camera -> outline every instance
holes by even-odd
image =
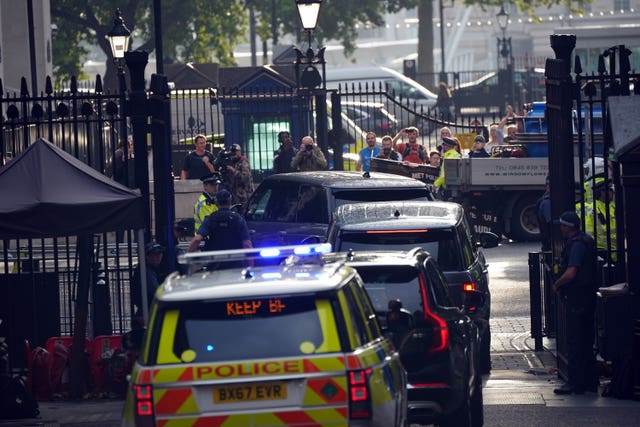
[[[313,150],[313,145],[309,144],[306,144],[305,147],[305,151],[309,152]]]
[[[391,148],[387,147],[385,147],[384,149],[383,147],[383,152],[385,155],[389,155],[391,151]]]
[[[228,182],[228,173],[227,166],[235,164],[232,151],[221,150],[218,154],[214,163],[216,170],[220,172],[222,182]]]

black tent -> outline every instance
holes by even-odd
[[[144,260],[144,210],[140,192],[123,186],[98,172],[44,139],[38,139],[19,156],[0,169],[0,239],[41,238],[76,235],[79,264],[76,289],[74,343],[71,359],[71,381],[72,395],[78,398],[82,391],[83,369],[83,348],[88,311],[88,299],[93,248],[93,233],[129,229],[138,229],[138,258]],[[141,263],[144,290],[144,264]]]
[[[98,172],[44,139],[39,139],[17,157],[0,170],[0,238],[32,238],[64,236],[124,229],[138,229],[144,227],[143,205],[140,192],[123,186]]]

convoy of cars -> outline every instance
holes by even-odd
[[[147,330],[134,332],[126,339],[139,355],[132,372],[123,417],[123,426],[180,425],[266,425],[407,426],[412,423],[464,426],[483,425],[482,374],[490,368],[488,319],[490,304],[486,262],[479,246],[497,246],[498,236],[475,236],[460,205],[436,201],[423,182],[393,174],[322,171],[271,175],[258,186],[244,211],[255,249],[192,253],[180,256],[191,273],[170,275],[156,293]],[[234,261],[233,265],[219,267],[222,261]]]

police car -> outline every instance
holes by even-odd
[[[186,275],[172,274],[158,290],[152,305],[149,325],[140,344],[137,361],[131,374],[122,422],[123,426],[358,426],[406,426],[406,375],[393,345],[382,335],[374,310],[356,271],[342,262],[322,262],[320,255],[331,250],[328,244],[316,245],[194,253],[181,256],[194,272]],[[291,254],[288,259],[278,266],[233,268],[208,271],[200,266],[227,261],[252,263],[252,259],[263,257],[280,257]]]

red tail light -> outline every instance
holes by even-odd
[[[424,277],[420,276],[421,292],[423,293],[422,297],[424,308],[424,318],[426,323],[432,327],[433,333],[433,342],[432,347],[427,351],[430,353],[438,352],[447,349],[449,346],[449,336],[448,327],[446,321],[430,310],[426,293],[426,285],[424,282]]]
[[[152,395],[152,385],[134,385],[133,388],[135,412],[136,425],[142,427],[150,427],[155,425]]]
[[[388,122],[384,122],[384,120],[381,124],[381,129],[385,129],[385,130],[390,128],[390,123]]]
[[[475,290],[475,284],[472,282],[468,283],[464,283],[463,286],[463,291],[471,291]]]
[[[349,379],[349,407],[350,419],[370,419],[372,416],[371,396],[368,384],[368,377],[372,371],[370,368],[365,370],[348,371]]]

